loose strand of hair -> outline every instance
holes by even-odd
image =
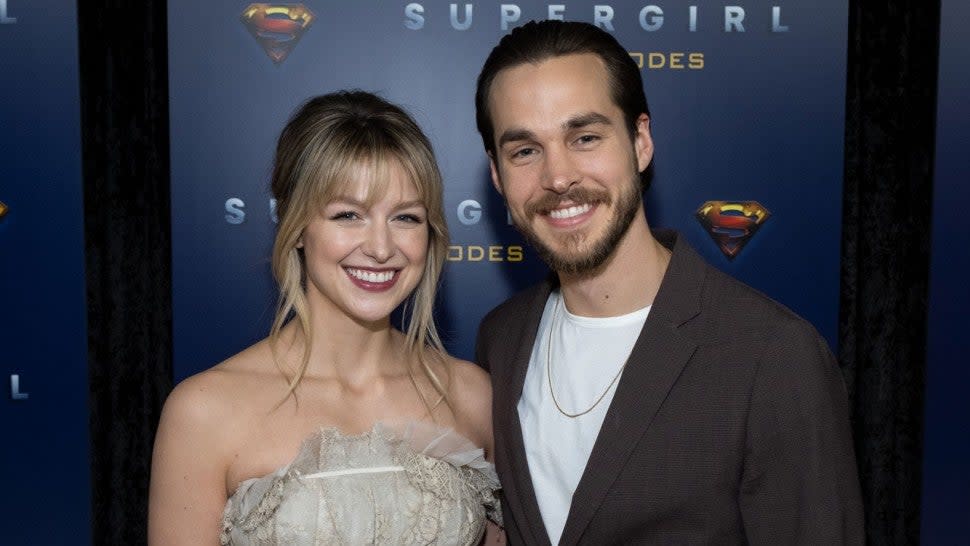
[[[271,410],[276,411],[292,394],[297,407],[299,403],[296,388],[305,374],[310,359],[309,341],[312,337],[312,327],[309,320],[308,307],[303,291],[299,256],[293,249],[285,261],[289,262],[282,276],[278,275],[281,287],[281,292],[277,312],[270,333],[270,346],[274,362],[287,383],[287,391]],[[284,326],[290,322],[293,318],[297,318],[304,345],[300,361],[294,373],[290,374],[279,353],[278,346]],[[291,345],[296,343],[298,338],[295,332]]]
[[[447,375],[446,379],[450,384],[450,375],[444,355],[444,348],[432,319],[431,307],[433,303],[428,299],[426,286],[438,284],[431,278],[427,278],[422,282],[428,284],[424,287],[420,287],[413,296],[406,301],[403,315],[409,318],[406,330],[406,344],[408,363],[408,372],[414,382],[411,362],[416,361],[424,375],[440,397],[432,405],[418,389],[421,397],[433,419],[433,411],[443,402],[453,411],[454,409],[448,395],[448,388],[431,366],[432,360],[436,360]]]

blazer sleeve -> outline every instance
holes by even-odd
[[[739,500],[745,533],[750,544],[825,545],[864,544],[863,512],[850,426],[846,391],[840,370],[826,343],[811,326],[799,319],[780,326],[762,354],[752,390],[747,427],[743,472]]]

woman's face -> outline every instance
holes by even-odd
[[[400,165],[395,162],[387,170],[389,177],[385,190],[370,206],[365,205],[370,189],[368,172],[361,170],[359,176],[348,184],[343,193],[327,204],[312,219],[304,230],[299,243],[304,250],[307,279],[307,297],[313,314],[341,313],[357,322],[373,323],[387,320],[391,312],[415,289],[423,274],[429,246],[429,228],[426,208],[419,199],[416,188]]]

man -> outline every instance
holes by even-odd
[[[862,511],[842,376],[825,342],[810,325],[779,304],[710,267],[675,233],[650,231],[640,197],[654,150],[639,69],[613,37],[593,25],[556,21],[525,24],[504,37],[486,61],[477,83],[477,121],[490,162],[492,182],[505,199],[514,223],[555,273],[549,280],[508,300],[483,319],[477,345],[477,360],[491,372],[494,392],[495,461],[504,489],[504,518],[510,544],[863,544]]]

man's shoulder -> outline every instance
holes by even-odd
[[[704,297],[711,305],[726,309],[731,308],[734,314],[738,312],[768,317],[780,320],[802,320],[797,314],[785,305],[757,289],[713,266],[707,265],[707,271],[706,276],[709,282],[705,289]]]
[[[543,294],[549,295],[550,287],[548,281],[542,281],[517,292],[489,311],[482,320],[481,325],[483,329],[500,325],[509,325],[521,322],[526,317]]]
[[[815,389],[826,392],[842,391],[844,388],[837,363],[827,342],[813,324],[784,305],[758,290],[710,265],[705,264],[700,313],[685,326],[691,338],[701,347],[705,347],[714,354],[735,351],[743,352],[748,357],[745,362],[757,369],[761,383],[777,386],[777,393],[789,393]]]
[[[708,266],[710,270],[708,276],[711,280],[706,294],[710,307],[720,314],[725,314],[729,317],[742,317],[747,320],[763,323],[769,323],[785,329],[791,328],[800,329],[806,328],[814,331],[814,327],[806,320],[785,305],[762,292],[712,266]]]
[[[494,308],[483,318],[479,327],[476,343],[476,363],[494,374],[493,366],[503,364],[509,356],[507,352],[514,344],[509,344],[509,340],[518,340],[528,328],[530,322],[537,313],[540,318],[544,299],[543,295],[548,296],[551,285],[547,282],[542,282],[518,292]],[[494,353],[497,349],[501,354]]]
[[[709,339],[700,341],[724,342],[730,340],[740,341],[758,339],[799,337],[804,340],[816,340],[821,338],[814,325],[783,304],[757,289],[709,264],[698,256],[694,266],[703,270],[700,292],[700,317]]]

